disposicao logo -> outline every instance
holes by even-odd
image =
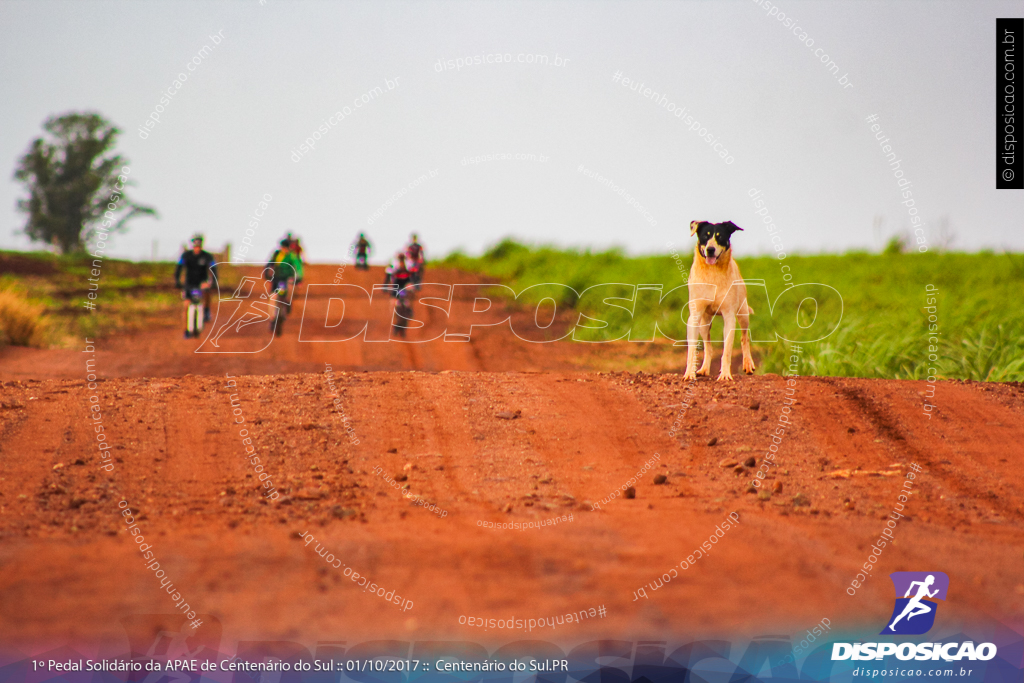
[[[949,584],[949,577],[944,572],[895,572],[890,575],[897,595],[892,615],[880,635],[920,635],[926,633],[933,627],[938,605],[934,599],[945,600]],[[938,643],[833,643],[832,661],[849,659],[858,660],[880,660],[889,655],[895,654],[899,660],[931,660],[958,661],[962,659],[987,661],[995,657],[998,648],[992,643],[983,643],[976,646],[971,640],[961,644],[956,642]]]
[[[926,633],[933,627],[938,605],[932,598],[945,601],[949,583],[949,577],[944,572],[896,572],[889,575],[895,587],[897,598],[893,612],[887,625],[880,634],[920,635]]]

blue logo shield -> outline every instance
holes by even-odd
[[[945,600],[949,582],[948,576],[942,572],[896,572],[889,575],[893,582],[897,597],[893,612],[886,626],[879,634],[921,635],[929,631],[934,623],[938,605],[935,599]]]

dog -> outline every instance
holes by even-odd
[[[705,221],[691,221],[691,237],[695,234],[699,237],[694,252],[694,259],[688,283],[689,299],[689,318],[687,326],[687,361],[684,379],[695,380],[697,375],[709,376],[712,356],[709,340],[711,323],[716,315],[724,319],[724,344],[718,381],[732,381],[731,362],[735,329],[738,321],[741,331],[741,343],[744,373],[752,374],[756,368],[750,352],[749,317],[753,312],[748,303],[746,289],[738,265],[732,257],[730,238],[734,232],[743,230],[730,221],[716,224]],[[696,370],[696,346],[698,333],[703,341],[704,353],[701,369]]]

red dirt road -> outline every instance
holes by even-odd
[[[196,353],[200,341],[182,339],[183,324],[103,340],[96,350],[97,367],[102,367],[102,377],[157,377],[224,373],[254,375],[323,371],[327,362],[337,370],[397,370],[532,371],[580,368],[587,359],[599,360],[609,355],[609,344],[542,344],[521,342],[506,325],[501,328],[475,327],[471,343],[447,343],[441,340],[421,342],[439,336],[446,328],[446,316],[435,308],[417,303],[415,316],[427,322],[425,328],[408,331],[409,343],[355,340],[344,342],[328,342],[331,334],[353,335],[362,321],[371,320],[370,339],[388,339],[389,300],[378,296],[383,305],[370,307],[344,292],[347,309],[344,321],[335,329],[318,328],[329,314],[328,324],[336,324],[341,315],[337,301],[329,312],[327,292],[303,285],[293,301],[293,311],[284,324],[285,333],[270,344],[269,325],[264,323],[247,326],[237,335],[225,335],[218,350],[207,344],[202,348],[226,353]],[[82,378],[82,352],[70,349],[48,350],[8,347],[0,350],[0,379]],[[357,285],[369,291],[383,280],[383,268],[375,267],[363,272],[348,266],[341,281],[347,285]],[[431,269],[427,278],[434,282],[472,284],[489,280],[456,272]],[[316,265],[307,268],[307,283],[332,284],[338,271],[336,266]],[[215,330],[229,318],[235,304],[225,300],[212,325]],[[564,332],[569,316],[562,314],[552,328]],[[299,327],[305,319],[304,336],[312,341],[299,342]],[[533,315],[516,311],[516,319],[525,320]],[[626,347],[667,346],[661,343],[652,345],[631,344]],[[506,309],[495,299],[495,311]],[[637,353],[640,348],[626,348],[625,353]],[[249,276],[258,274],[254,271],[242,271]],[[257,353],[249,352],[267,346]]]
[[[90,391],[82,351],[4,351],[0,363],[0,641],[9,643],[124,642],[120,620],[135,613],[176,612],[124,528],[117,501],[126,500],[155,556],[195,611],[217,616],[232,638],[310,642],[348,636],[474,640],[581,639],[587,636],[655,637],[700,630],[701,634],[802,630],[828,616],[836,626],[882,625],[892,609],[891,571],[936,570],[950,575],[949,618],[965,619],[982,612],[1013,626],[1024,612],[1024,486],[1016,475],[1024,441],[1024,394],[1018,385],[941,382],[935,418],[922,414],[924,383],[799,377],[791,417],[763,491],[782,484],[770,497],[746,492],[783,411],[786,382],[776,375],[741,377],[726,386],[702,378],[692,388],[692,408],[681,407],[688,387],[679,374],[598,373],[625,345],[527,344],[494,329],[466,344],[297,343],[294,328],[264,352],[250,356],[193,354],[174,329],[98,342],[95,371],[104,381]],[[913,462],[921,467],[894,538],[855,597],[845,593],[893,510],[904,474]],[[544,618],[601,606],[608,616],[551,628],[496,633],[460,624],[460,617]],[[414,602],[407,612],[363,590],[315,553],[317,543],[360,574]],[[740,519],[705,556],[656,589],[658,578],[692,554],[733,511]],[[102,472],[90,414],[90,395],[96,394],[115,459],[114,472]],[[244,426],[281,498],[267,503],[241,443]],[[482,528],[477,521],[521,523],[571,515],[573,520],[529,531]],[[635,483],[636,496],[592,506],[619,490],[657,453],[653,468]],[[442,510],[441,517],[403,497],[375,468]],[[297,536],[307,531],[317,539],[307,547]],[[333,388],[322,371],[333,366]]]

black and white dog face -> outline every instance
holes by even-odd
[[[698,237],[698,247],[701,255],[708,265],[714,265],[730,248],[730,237],[736,231],[743,230],[730,221],[716,224],[705,221],[691,221],[691,236],[696,233]]]

